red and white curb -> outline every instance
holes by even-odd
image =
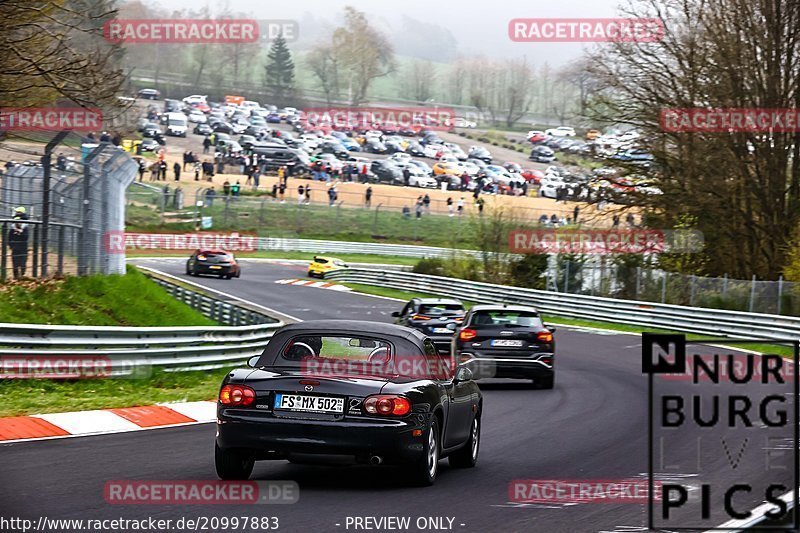
[[[193,402],[171,403],[147,406],[46,414],[0,418],[0,444],[24,441],[106,434],[212,422],[216,420],[216,401],[197,401]]]
[[[293,279],[283,279],[281,280],[276,280],[275,283],[279,284],[301,286],[316,288],[321,288],[340,291],[351,291],[351,288],[338,284],[320,281]]]

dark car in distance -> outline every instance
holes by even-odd
[[[370,167],[370,171],[375,177],[376,181],[384,183],[395,184],[402,183],[403,179],[402,171],[390,160],[374,160]]]
[[[197,276],[202,274],[207,275],[214,275],[228,279],[235,277],[239,278],[241,274],[241,268],[231,253],[220,250],[196,250],[187,261],[186,266],[186,274]]]
[[[160,96],[159,90],[146,88],[139,90],[137,94],[139,98],[146,99],[157,100]]]
[[[450,353],[451,343],[457,328],[464,318],[466,311],[462,302],[454,299],[424,298],[412,298],[400,312],[393,312],[391,316],[396,317],[395,323],[416,329],[431,338],[439,350],[444,353]]]
[[[536,308],[523,306],[477,305],[468,311],[457,334],[452,340],[454,353],[461,363],[469,367],[476,378],[513,378],[532,379],[536,388],[551,389],[554,385],[555,328],[544,325]]]
[[[450,359],[440,355],[431,341],[419,331],[399,326],[374,322],[337,320],[318,320],[287,325],[276,332],[263,353],[249,359],[247,368],[233,369],[224,379],[218,396],[215,462],[218,476],[223,479],[248,479],[257,460],[284,459],[297,463],[331,460],[365,464],[400,464],[415,485],[431,485],[436,481],[439,459],[448,456],[452,467],[473,467],[477,461],[481,429],[482,396],[468,368],[455,366]]]

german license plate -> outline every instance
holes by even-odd
[[[446,334],[453,333],[453,330],[446,328],[432,328],[433,333]]]
[[[210,266],[209,268],[215,270],[223,268],[220,266]]]
[[[302,412],[341,414],[344,410],[344,398],[287,394],[278,393],[275,398],[274,409]]]
[[[523,341],[519,340],[505,339],[496,339],[491,341],[491,346],[504,347],[519,347],[523,346]]]

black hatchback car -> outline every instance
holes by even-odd
[[[395,323],[416,329],[429,336],[441,353],[450,353],[452,339],[466,312],[463,303],[455,299],[423,298],[412,298],[400,312],[393,312],[391,316],[396,317]]]
[[[464,318],[463,325],[453,339],[454,355],[458,357],[460,362],[468,366],[476,378],[515,378],[532,379],[538,388],[553,389],[555,376],[554,365],[555,341],[554,336],[555,328],[544,325],[536,308],[521,306],[477,305],[471,308]]]
[[[231,253],[220,250],[196,250],[187,261],[186,268],[186,274],[197,276],[202,274],[213,275],[229,279],[233,277],[240,277],[241,273],[241,268]]]
[[[472,467],[477,463],[483,397],[468,368],[455,366],[453,359],[440,355],[430,340],[417,330],[389,324],[359,321],[321,320],[292,324],[277,330],[262,355],[251,357],[247,368],[235,369],[224,378],[218,397],[215,460],[218,476],[223,479],[248,479],[257,460],[284,459],[299,463],[332,460],[371,464],[402,464],[414,484],[431,485],[436,480],[439,459],[448,456],[452,467]]]

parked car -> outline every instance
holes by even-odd
[[[470,369],[476,378],[511,378],[532,379],[535,386],[542,389],[550,389],[554,388],[555,374],[554,366],[555,352],[554,327],[545,326],[537,310],[528,306],[506,305],[476,305],[469,310],[463,320],[463,324],[452,340],[453,353],[457,355],[462,363]]]
[[[160,91],[150,88],[146,88],[138,91],[137,94],[139,98],[146,99],[155,100],[160,98]]]
[[[419,331],[395,325],[375,322],[324,320],[290,324],[275,332],[264,352],[251,358],[247,367],[227,372],[218,395],[215,464],[218,476],[225,480],[242,480],[250,477],[256,460],[285,459],[298,463],[313,457],[316,462],[334,454],[348,456],[353,463],[402,465],[402,472],[418,485],[432,485],[437,477],[439,459],[448,455],[451,467],[464,468],[474,467],[478,457],[483,397],[468,368],[456,368],[451,359],[439,354],[432,341]]]
[[[198,249],[191,255],[186,264],[186,274],[196,276],[203,275],[215,275],[221,278],[230,279],[234,277],[240,278],[241,272],[241,267],[236,261],[232,253],[221,250],[216,250]]]
[[[403,184],[403,179],[402,172],[391,160],[385,159],[387,160],[374,160],[370,166],[371,173],[375,176],[377,181],[392,184]]]
[[[545,163],[549,163],[555,160],[555,154],[553,150],[545,146],[535,146],[531,151],[529,159],[533,161]]]
[[[469,150],[467,157],[481,160],[488,164],[492,164],[493,158],[489,151],[485,148],[481,146],[472,146]]]
[[[554,137],[573,137],[577,135],[574,128],[566,126],[562,126],[545,130],[544,134]]]

